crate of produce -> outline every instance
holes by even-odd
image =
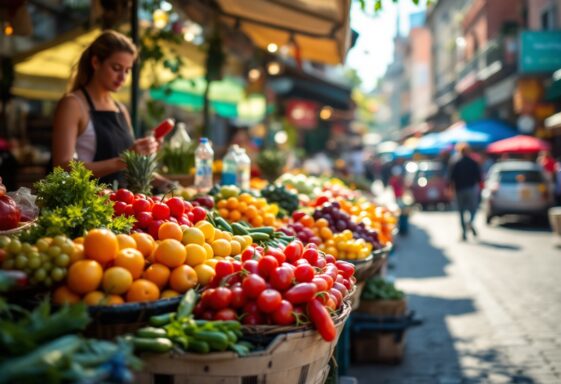
[[[396,288],[392,282],[387,281],[380,277],[367,279],[363,288],[360,303],[356,311],[368,314],[372,316],[402,316],[406,314],[407,306],[404,292]]]
[[[164,355],[143,355],[144,365],[144,371],[137,375],[135,382],[142,384],[154,384],[160,382],[189,384],[194,383],[200,384],[211,383],[238,384],[244,383],[261,384],[309,383],[314,384],[324,383],[329,372],[329,361],[351,310],[349,303],[345,303],[342,310],[335,319],[337,337],[331,342],[324,341],[317,331],[310,329],[277,334],[269,345],[263,350],[251,352],[248,356],[240,357],[233,352],[220,352],[203,355],[173,351]]]

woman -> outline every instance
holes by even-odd
[[[101,182],[111,184],[115,181],[124,183],[123,170],[127,167],[120,158],[120,154],[128,149],[147,155],[157,152],[158,144],[152,136],[134,140],[129,115],[125,107],[112,98],[112,94],[121,88],[131,70],[137,55],[136,48],[129,38],[115,31],[104,31],[81,55],[70,90],[60,101],[55,111],[52,153],[53,166],[67,167],[72,158],[82,161]]]

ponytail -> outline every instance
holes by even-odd
[[[70,87],[70,92],[75,91],[87,85],[93,79],[94,69],[91,61],[95,56],[101,63],[113,54],[117,52],[126,52],[132,54],[136,59],[137,53],[137,49],[131,40],[121,33],[111,30],[106,30],[99,35],[83,52],[79,60],[74,69]]]

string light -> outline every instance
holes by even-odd
[[[267,65],[267,71],[269,75],[274,76],[280,74],[281,70],[281,66],[279,62],[273,61]]]
[[[321,109],[320,113],[320,117],[322,120],[326,120],[330,119],[333,113],[333,109],[331,107],[325,106]]]
[[[5,36],[9,36],[13,35],[14,31],[13,27],[9,22],[4,26],[3,33]]]
[[[248,73],[248,77],[250,81],[258,81],[261,76],[261,72],[260,70],[256,68],[251,68]]]
[[[278,45],[274,43],[269,43],[267,46],[267,51],[271,53],[274,53],[278,51]]]

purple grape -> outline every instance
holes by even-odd
[[[337,201],[333,201],[332,203],[331,201],[331,206],[337,209],[341,208],[340,207],[340,205]]]
[[[335,226],[338,231],[342,231],[346,229],[347,225],[344,221],[340,220],[338,220]]]

